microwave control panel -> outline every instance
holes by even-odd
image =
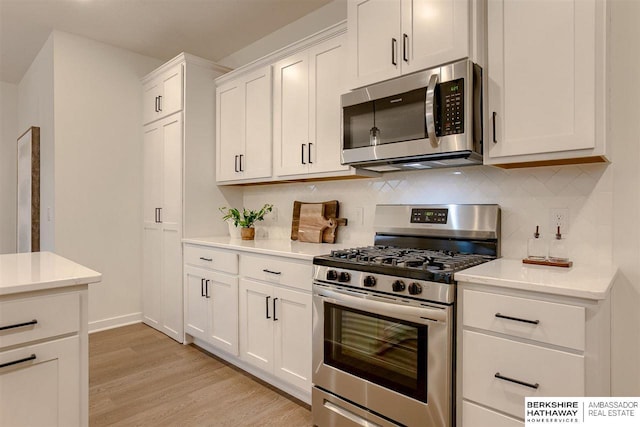
[[[437,90],[438,102],[437,124],[436,135],[441,136],[464,133],[464,78],[445,82],[439,84]]]
[[[411,223],[422,223],[443,224],[447,224],[448,213],[448,209],[444,208],[415,208],[411,210]]]

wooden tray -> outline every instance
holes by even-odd
[[[525,258],[521,261],[525,264],[540,265],[548,266],[561,267],[567,268],[572,267],[573,263],[572,261],[563,261],[541,260],[535,260],[527,258]]]
[[[336,199],[332,201],[312,203],[294,201],[293,208],[291,235],[291,240],[295,240],[320,243],[335,243],[337,236],[337,225],[347,225],[347,219],[342,218],[338,218],[339,210],[339,203]],[[304,216],[301,218],[301,211]],[[301,229],[304,232],[300,233]]]

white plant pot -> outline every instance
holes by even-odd
[[[232,239],[241,239],[240,228],[235,226],[232,220],[228,220],[229,234]]]

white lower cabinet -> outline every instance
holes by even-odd
[[[464,397],[475,402],[486,405],[516,417],[524,417],[524,397],[584,396],[584,356],[470,331],[463,331],[463,371]]]
[[[0,295],[0,427],[24,426],[50,426],[71,427],[88,425],[88,383],[87,285],[81,288],[77,285],[67,290],[53,290],[29,292],[18,295]]]
[[[311,392],[311,320],[312,300],[311,293],[291,290],[243,278],[240,282],[240,319],[241,359],[296,387]]]
[[[610,323],[610,300],[595,301],[516,290],[511,290],[470,283],[460,282],[458,286],[458,316],[457,359],[458,424],[465,427],[524,426],[525,397],[610,396],[609,381],[610,361],[608,339]]]
[[[309,403],[311,396],[312,270],[312,261],[209,247],[195,244],[184,243],[184,267],[185,333],[195,339],[195,343],[281,389]]]
[[[184,325],[185,333],[202,340],[214,347],[234,356],[238,356],[238,297],[237,254],[193,245],[185,245],[184,287],[185,313],[185,320]],[[204,263],[210,266],[200,266]]]
[[[23,347],[0,353],[0,426],[82,426],[79,394],[81,389],[80,369],[80,345],[78,335],[53,341]]]
[[[462,427],[524,427],[524,423],[520,421],[502,414],[469,402],[464,400],[462,407],[462,412],[463,422]]]

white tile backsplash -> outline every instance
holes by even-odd
[[[611,261],[612,245],[612,171],[604,164],[586,165],[530,168],[507,170],[486,166],[389,173],[376,178],[330,181],[310,183],[287,183],[247,187],[244,191],[244,206],[256,208],[265,203],[272,203],[279,208],[277,221],[266,221],[258,225],[257,236],[287,239],[290,235],[293,203],[296,199],[305,202],[340,201],[340,215],[350,219],[348,226],[338,228],[338,242],[350,245],[371,244],[374,236],[373,221],[376,204],[392,203],[399,204],[496,203],[502,208],[502,255],[511,258],[526,257],[526,242],[538,224],[544,238],[551,240],[555,234],[550,223],[550,208],[569,208],[570,228],[562,232],[568,240],[571,258],[576,262],[592,263],[600,259]],[[357,222],[358,209],[362,209],[362,223]]]

